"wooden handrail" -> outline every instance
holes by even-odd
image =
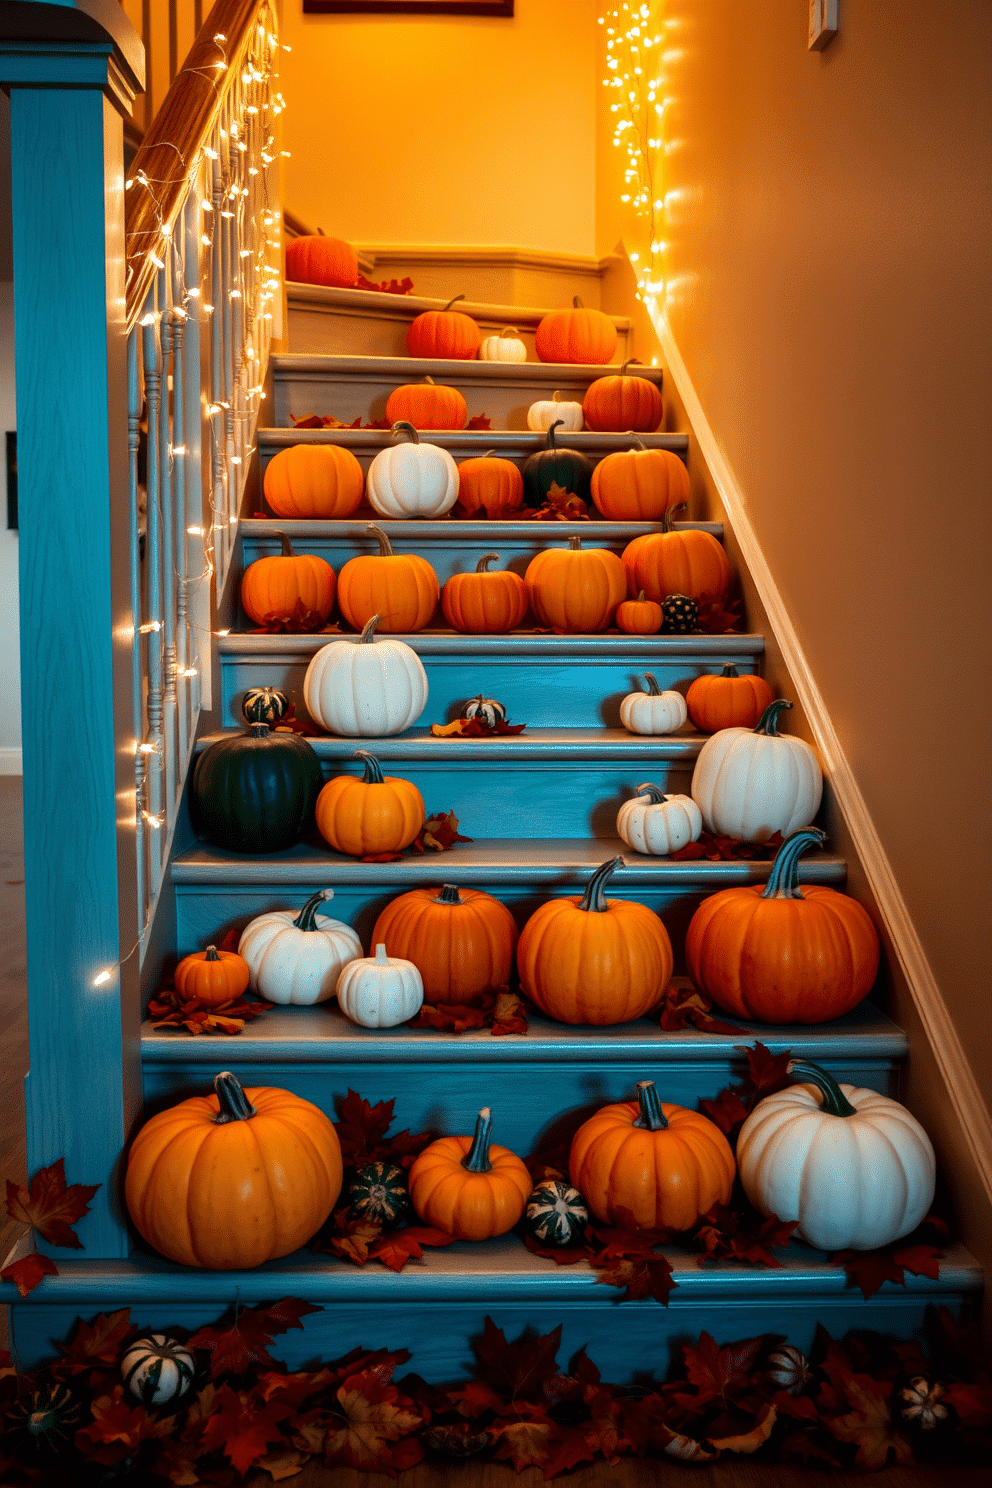
[[[131,330],[140,314],[157,267],[149,256],[161,240],[163,227],[172,230],[189,188],[193,167],[212,129],[224,99],[229,78],[237,76],[246,59],[260,15],[271,12],[270,0],[216,0],[144,139],[129,171],[125,206],[127,327]],[[131,185],[141,173],[148,185]],[[226,38],[222,43],[214,40],[218,34]]]

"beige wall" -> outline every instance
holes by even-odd
[[[595,0],[516,0],[515,18],[303,16],[300,0],[283,0],[282,39],[294,48],[283,64],[282,87],[286,98],[285,147],[292,152],[284,176],[285,205],[308,223],[357,243],[498,244],[591,255],[595,245]]]

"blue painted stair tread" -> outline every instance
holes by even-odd
[[[385,738],[349,738],[326,735],[307,738],[321,760],[361,773],[361,763],[353,761],[357,750],[367,750],[397,769],[408,763],[438,763],[454,767],[463,759],[490,763],[494,760],[543,762],[551,768],[564,761],[629,763],[636,770],[654,762],[694,761],[709,735],[688,728],[673,735],[635,735],[622,728],[528,728],[523,734],[443,739],[432,734],[429,727],[416,726],[402,734]],[[197,742],[197,751],[229,735],[228,729],[202,735]]]

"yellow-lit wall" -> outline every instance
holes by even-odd
[[[305,222],[357,243],[466,244],[519,246],[591,256],[595,246],[595,0],[516,0],[515,18],[439,17],[302,16],[301,0],[283,0],[282,36],[293,49],[282,65],[282,86],[288,105],[284,123],[285,147],[292,152],[284,174],[284,203]]]

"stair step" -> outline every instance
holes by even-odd
[[[387,397],[396,387],[431,376],[435,382],[458,389],[466,399],[469,418],[487,414],[495,428],[527,430],[527,408],[536,400],[550,399],[557,389],[566,401],[581,401],[589,384],[611,370],[602,366],[527,362],[521,364],[400,357],[322,356],[283,353],[271,357],[275,424],[290,428],[293,416],[331,415],[347,423],[359,417],[364,420],[385,418]],[[661,385],[662,369],[640,367],[636,373]]]
[[[51,1339],[64,1336],[75,1318],[128,1306],[138,1328],[178,1326],[195,1329],[216,1320],[229,1305],[251,1306],[289,1295],[323,1308],[276,1342],[273,1352],[293,1370],[317,1355],[332,1358],[354,1348],[408,1347],[413,1355],[407,1367],[433,1382],[452,1381],[472,1369],[471,1339],[481,1333],[486,1314],[513,1339],[529,1324],[544,1335],[563,1322],[560,1362],[585,1345],[606,1379],[622,1382],[651,1371],[663,1379],[679,1341],[708,1330],[720,1343],[775,1332],[808,1353],[819,1320],[835,1338],[856,1327],[908,1337],[922,1330],[927,1307],[943,1304],[956,1316],[959,1304],[975,1302],[982,1284],[979,1265],[960,1243],[948,1244],[937,1281],[907,1273],[904,1288],[887,1281],[869,1302],[822,1253],[796,1243],[777,1252],[781,1268],[760,1269],[726,1262],[700,1267],[698,1254],[674,1246],[666,1251],[677,1284],[665,1308],[650,1299],[625,1302],[618,1327],[617,1291],[601,1283],[585,1261],[565,1268],[533,1255],[511,1236],[474,1244],[457,1242],[393,1273],[374,1263],[362,1269],[307,1249],[247,1272],[192,1271],[143,1252],[123,1261],[59,1259],[59,1272],[22,1302],[11,1284],[0,1285],[0,1300],[12,1303],[13,1336],[22,1369],[51,1354]]]
[[[415,317],[425,312],[442,310],[448,301],[436,298],[291,283],[286,284],[290,346],[295,354],[360,354],[368,356],[405,356],[407,330]],[[454,308],[475,320],[484,335],[498,334],[506,325],[516,327],[531,357],[535,359],[534,334],[538,325],[549,310],[462,300]],[[631,323],[628,317],[610,316],[618,330],[618,362],[626,355]]]
[[[620,702],[632,690],[642,688],[644,672],[652,672],[662,689],[683,687],[703,672],[719,672],[728,661],[745,670],[755,670],[764,650],[763,636],[738,634],[636,637],[616,634],[568,636],[514,632],[504,636],[464,636],[451,631],[428,630],[400,638],[415,650],[425,666],[432,694],[423,716],[424,724],[454,718],[463,701],[482,692],[503,702],[510,719],[537,727],[618,728]],[[221,721],[227,726],[241,723],[240,698],[249,687],[274,686],[286,692],[303,718],[303,681],[310,659],[324,644],[352,644],[350,637],[333,635],[279,635],[232,633],[218,637],[222,700]]]

